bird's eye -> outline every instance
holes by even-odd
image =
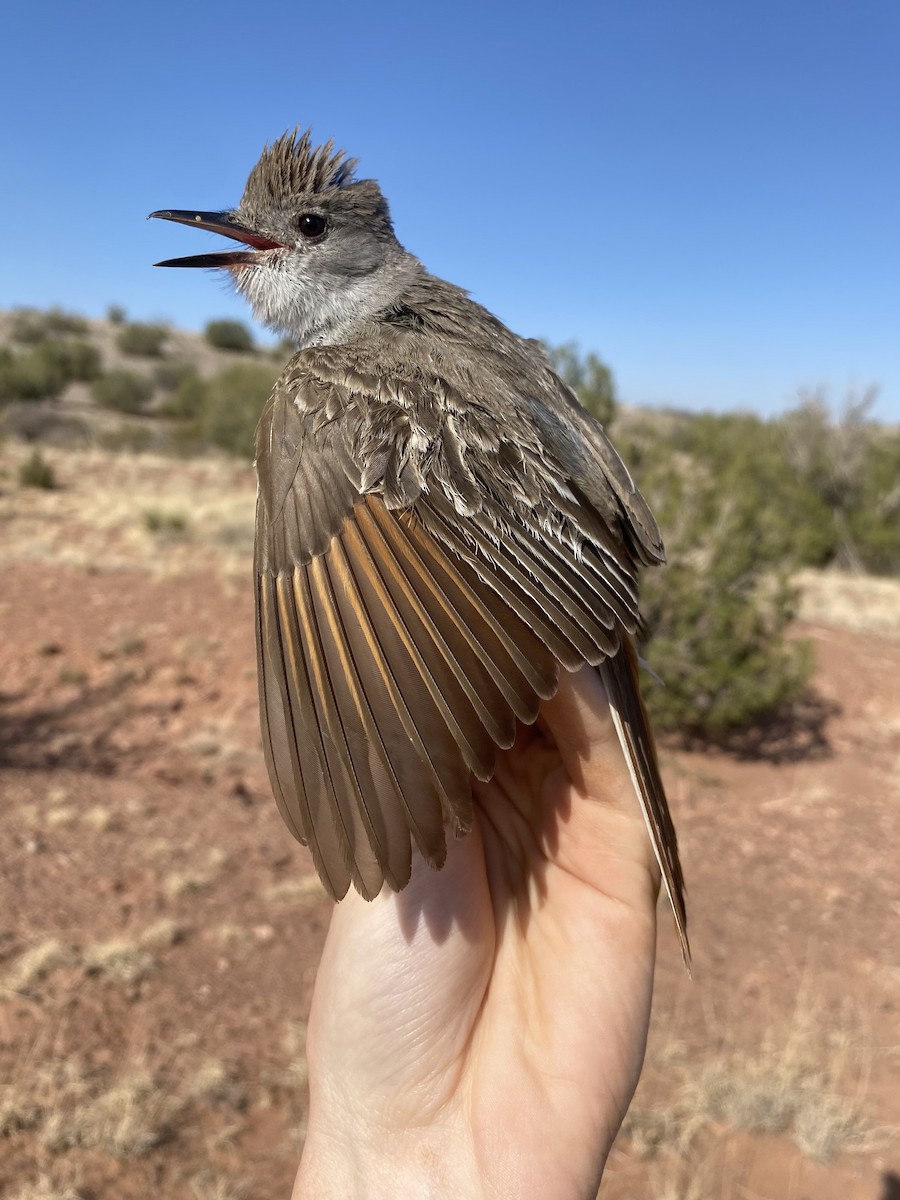
[[[320,238],[327,232],[327,223],[325,218],[318,214],[310,213],[306,213],[299,216],[297,223],[300,234],[305,238],[311,240]]]

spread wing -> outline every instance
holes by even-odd
[[[433,867],[445,857],[445,827],[464,833],[472,823],[470,775],[491,778],[496,750],[513,744],[517,721],[534,722],[541,702],[557,691],[559,664],[571,669],[615,659],[637,621],[636,554],[622,530],[609,525],[546,453],[538,429],[514,442],[484,414],[456,401],[443,383],[332,371],[320,359],[315,368],[294,365],[278,383],[260,422],[257,443],[256,611],[261,720],[267,764],[280,811],[296,837],[309,846],[327,891],[339,899],[352,883],[366,898],[378,894],[384,882],[399,891],[410,877],[412,841]],[[664,843],[663,870],[678,913],[682,893],[672,830],[656,821],[655,844]]]

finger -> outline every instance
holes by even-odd
[[[631,789],[630,780],[610,712],[608,700],[597,670],[587,665],[575,674],[563,674],[557,694],[542,706],[541,722],[554,741],[569,779],[582,795],[605,799],[616,806],[627,799]]]
[[[655,898],[659,885],[659,873],[634,787],[610,712],[608,700],[597,670],[587,667],[563,678],[557,695],[542,707],[542,721],[549,736],[555,741],[565,779],[557,781],[560,789],[570,788],[571,808],[556,850],[559,861],[607,892],[630,893],[635,882],[640,893]],[[637,877],[631,878],[632,868],[637,868]]]

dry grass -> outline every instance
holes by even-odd
[[[212,882],[212,877],[208,874],[195,871],[176,871],[168,874],[162,882],[162,890],[169,899],[176,899],[185,895],[196,894],[208,888]]]
[[[248,928],[233,922],[223,922],[209,930],[210,937],[220,946],[224,948],[240,946],[252,941],[252,933]]]
[[[27,1185],[23,1188],[10,1195],[9,1200],[83,1200],[82,1194],[70,1188],[56,1188],[50,1183],[45,1181],[32,1185]]]
[[[247,1101],[246,1093],[241,1085],[227,1070],[223,1063],[217,1059],[209,1058],[202,1063],[188,1079],[184,1095],[188,1099],[208,1105],[223,1105],[238,1109],[244,1108]]]
[[[736,1184],[733,1169],[723,1163],[721,1153],[714,1153],[696,1163],[681,1162],[673,1166],[667,1164],[654,1171],[651,1167],[642,1183],[642,1194],[657,1200],[763,1200],[763,1198]]]
[[[146,929],[140,936],[138,940],[142,947],[153,949],[170,947],[184,941],[189,932],[188,927],[169,918],[163,918]]]
[[[116,1159],[141,1156],[166,1137],[168,1120],[172,1113],[171,1106],[149,1072],[138,1071],[120,1078],[108,1090],[60,1111],[53,1110],[43,1123],[40,1136],[41,1143],[52,1152],[59,1152],[76,1146],[101,1148]]]
[[[44,1149],[56,1154],[75,1147],[98,1148],[117,1158],[138,1157],[163,1140],[176,1106],[148,1071],[136,1070],[109,1081],[99,1074],[88,1071],[76,1060],[39,1065],[20,1072],[20,1077],[0,1089],[0,1133],[33,1129]]]
[[[47,452],[48,461],[57,468],[61,486],[53,490],[30,488],[5,489],[0,496],[0,518],[7,533],[0,551],[0,562],[25,561],[111,568],[140,566],[158,577],[212,568],[220,577],[244,578],[253,538],[255,491],[252,469],[225,457],[212,455],[196,460],[173,459],[151,454],[137,455],[94,449],[68,449],[63,453]],[[145,521],[144,514],[158,512],[160,494],[166,495],[165,515],[177,514],[189,528],[190,537],[167,537],[163,554],[156,520]],[[30,452],[26,446],[10,440],[3,449],[11,470],[16,471]]]
[[[847,1022],[837,1029],[824,1028],[815,1005],[808,1006],[799,999],[790,1030],[783,1037],[767,1036],[755,1052],[726,1051],[720,1058],[696,1065],[680,1059],[677,1047],[671,1056],[671,1069],[679,1072],[683,1080],[673,1103],[664,1108],[629,1111],[621,1131],[639,1158],[650,1158],[664,1151],[682,1159],[690,1153],[698,1135],[711,1126],[724,1126],[753,1133],[790,1133],[800,1151],[817,1162],[827,1162],[838,1153],[872,1149],[879,1136],[865,1120],[865,1101],[872,1050],[860,1028]]]
[[[78,817],[77,809],[66,805],[49,809],[44,815],[43,822],[48,829],[68,826],[74,824]]]
[[[279,881],[267,887],[263,893],[263,898],[267,903],[276,904],[290,904],[302,902],[311,898],[319,898],[325,895],[324,889],[317,875],[310,874],[297,879],[288,879]]]
[[[242,1182],[215,1178],[210,1172],[205,1172],[191,1180],[190,1186],[197,1200],[245,1200],[249,1194],[247,1185]]]
[[[806,569],[798,574],[797,579],[801,592],[800,618],[855,632],[871,632],[900,639],[900,580],[837,572]]]
[[[81,814],[80,821],[86,827],[96,832],[107,832],[116,830],[121,827],[120,823],[113,812],[104,806],[95,805]]]
[[[305,1090],[308,1083],[308,1069],[306,1055],[307,1023],[293,1020],[288,1023],[282,1038],[282,1047],[287,1063],[282,1080],[288,1087],[298,1090]]]
[[[171,947],[186,937],[186,927],[170,919],[163,919],[151,926],[135,939],[120,936],[91,945],[78,954],[54,938],[46,938],[17,957],[0,981],[0,996],[17,994],[35,997],[40,994],[41,985],[51,973],[63,966],[79,963],[86,975],[115,983],[131,985],[144,979],[154,971],[158,964],[150,950]]]
[[[168,898],[175,899],[185,895],[195,894],[210,887],[216,876],[227,866],[228,860],[227,852],[218,847],[214,847],[207,852],[205,868],[170,872],[162,882],[162,889]]]
[[[100,978],[111,982],[129,985],[142,981],[155,970],[157,965],[155,958],[134,941],[120,936],[91,946],[82,953],[83,968],[88,975]]]
[[[24,952],[15,960],[0,981],[0,996],[7,994],[36,995],[40,985],[53,971],[73,961],[73,953],[56,938],[47,938]]]

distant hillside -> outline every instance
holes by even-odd
[[[248,326],[232,321],[210,321],[205,335],[186,331],[167,323],[129,322],[119,310],[111,309],[112,319],[96,320],[56,310],[19,309],[0,313],[0,422],[6,434],[62,447],[94,445],[137,450],[192,449],[191,442],[205,441],[202,418],[207,405],[207,391],[217,380],[235,373],[254,395],[270,387],[290,352],[290,346],[257,347]]]

